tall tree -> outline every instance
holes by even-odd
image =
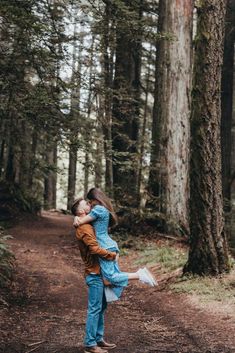
[[[223,43],[226,0],[203,0],[198,3],[198,17],[196,41],[193,87],[192,97],[191,148],[190,189],[191,194],[190,199],[190,246],[188,262],[185,267],[185,271],[200,274],[205,274],[216,275],[229,269],[227,242],[224,228],[223,209],[221,174],[221,151],[220,134],[221,112],[220,102],[221,86],[221,68],[223,56]]]
[[[81,79],[82,54],[83,38],[83,34],[81,34],[79,49],[77,48],[78,44],[78,37],[77,24],[76,22],[77,18],[75,14],[74,23],[75,21],[74,28],[73,53],[72,62],[71,92],[70,105],[70,118],[71,130],[69,136],[69,157],[68,180],[67,207],[67,209],[70,209],[72,205],[75,198],[76,182],[77,161],[78,145],[79,122],[80,116],[80,101]],[[79,51],[79,53],[76,52]]]
[[[122,0],[121,5],[117,8],[116,41],[116,50],[115,73],[113,87],[114,91],[113,98],[113,137],[113,172],[114,194],[118,200],[132,203],[137,201],[136,197],[137,193],[138,166],[137,145],[139,130],[140,96],[140,81],[142,38],[142,32],[141,21],[143,10],[142,0]]]
[[[90,55],[89,62],[88,85],[88,92],[86,106],[85,108],[86,112],[86,120],[82,132],[84,139],[84,150],[85,154],[84,169],[84,196],[85,198],[88,191],[89,183],[89,177],[91,169],[92,164],[91,155],[92,133],[93,122],[91,117],[92,113],[92,108],[94,96],[93,83],[94,85],[94,66],[95,54],[94,56],[95,48],[95,37],[93,33],[91,40],[91,44],[89,54]]]
[[[139,168],[138,184],[139,202],[139,209],[140,215],[144,210],[146,205],[148,193],[147,192],[147,187],[149,172],[149,165],[147,157],[146,159],[146,154],[150,155],[149,154],[151,146],[150,138],[150,134],[152,122],[152,108],[150,104],[149,106],[150,94],[153,93],[151,87],[151,68],[153,72],[154,67],[153,63],[155,58],[155,53],[152,46],[150,46],[149,51],[146,56],[145,73],[145,80],[141,81],[145,81],[145,85],[144,92],[145,94],[143,110],[143,116],[140,127],[139,146],[140,159]]]
[[[230,212],[231,184],[231,141],[232,118],[233,110],[233,87],[234,65],[234,53],[235,31],[235,0],[229,0],[227,3],[226,16],[225,29],[224,52],[223,58],[222,77],[221,107],[221,125],[222,169],[222,176],[223,196],[225,200],[225,211]]]
[[[62,118],[64,114],[60,114],[58,94],[62,86],[62,82],[55,73],[58,69],[57,65],[63,56],[62,42],[65,38],[62,25],[56,26],[64,15],[64,7],[61,3],[54,7],[50,5],[48,1],[30,1],[11,2],[3,0],[0,4],[0,17],[1,21],[0,36],[2,53],[0,63],[1,109],[0,113],[3,124],[0,132],[1,150],[1,178],[11,184],[13,189],[17,182],[24,194],[30,198],[37,196],[41,201],[43,197],[42,183],[49,169],[46,163],[46,150],[50,148],[44,141],[56,141],[62,129]],[[55,198],[56,175],[54,175],[53,192]],[[55,149],[53,145],[53,165],[56,160]],[[57,45],[58,50],[54,50]]]
[[[157,46],[155,80],[155,92],[153,114],[151,165],[149,183],[149,190],[152,197],[157,200],[157,209],[161,212],[164,221],[163,225],[166,231],[177,233],[179,230],[188,231],[188,206],[189,184],[188,180],[189,158],[189,129],[190,107],[192,43],[192,35],[193,1],[189,0],[172,1],[170,0],[159,0],[159,16],[158,31],[160,35],[163,35],[163,39],[159,39]]]
[[[109,1],[107,1],[105,6],[103,24],[103,29],[101,45],[102,55],[101,65],[103,73],[104,93],[104,112],[102,121],[102,125],[104,138],[105,166],[105,188],[107,193],[113,198],[113,170],[112,147],[112,102],[113,96],[112,92],[113,86],[113,78],[114,56],[114,21],[115,21],[113,13],[114,9],[114,5]]]

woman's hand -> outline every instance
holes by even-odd
[[[74,218],[73,225],[74,227],[78,227],[80,224],[80,217],[76,216]]]

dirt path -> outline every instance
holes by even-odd
[[[81,270],[82,265],[71,225],[71,217],[53,213],[46,213],[42,219],[27,221],[11,230],[11,234],[15,237],[11,242],[16,255],[18,271],[17,282],[18,293],[14,302],[9,308],[0,308],[0,353],[78,353],[82,352],[82,344],[85,325],[86,311],[86,288]],[[189,305],[185,297],[181,295],[174,295],[156,288],[150,288],[139,284],[135,284],[128,287],[121,301],[109,306],[106,316],[106,339],[117,343],[118,347],[112,352],[119,353],[187,353],[230,353],[235,352],[235,332],[233,323],[227,321],[227,317],[216,317],[205,313],[194,307]],[[128,259],[122,258],[121,267],[125,270]]]

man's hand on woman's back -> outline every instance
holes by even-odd
[[[76,216],[74,218],[73,225],[74,227],[78,227],[80,224],[80,217]]]

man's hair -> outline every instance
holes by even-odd
[[[81,201],[85,199],[81,197],[77,199],[76,199],[71,207],[71,211],[74,216],[76,216],[77,208],[78,208]]]

